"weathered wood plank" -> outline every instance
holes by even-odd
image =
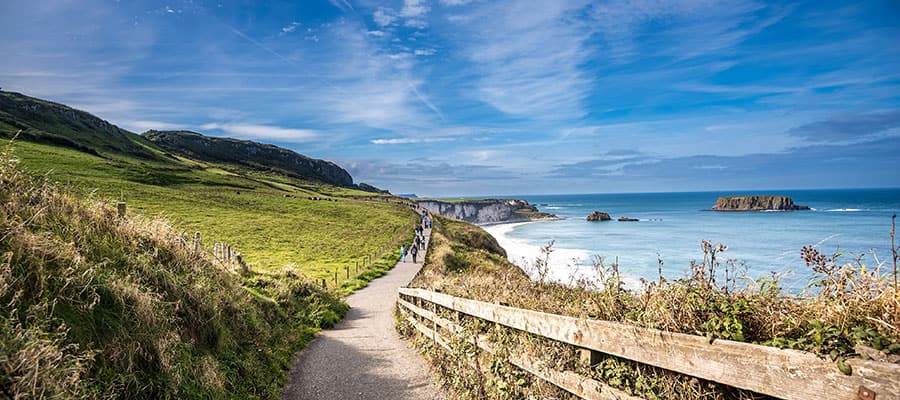
[[[400,293],[420,298],[469,315],[563,342],[731,386],[790,400],[815,400],[820,399],[855,400],[859,387],[864,386],[875,391],[879,400],[900,398],[900,365],[888,363],[851,359],[848,363],[853,367],[852,376],[843,375],[832,362],[826,361],[811,353],[717,339],[710,344],[705,337],[663,331],[607,321],[587,320],[492,304],[419,289],[401,288]]]
[[[535,376],[561,388],[583,399],[594,400],[642,400],[642,398],[629,395],[623,391],[609,386],[604,383],[571,371],[557,371],[546,367],[539,362],[532,362],[528,358],[514,354],[510,354],[508,360],[511,364],[528,372]],[[426,337],[432,338],[442,347],[448,351],[452,351],[447,339],[409,314],[406,319]],[[422,316],[434,314],[401,299],[400,304],[405,308],[414,313]],[[480,336],[475,340],[479,348],[492,354],[495,352],[493,346],[485,336]],[[448,326],[442,326],[451,331],[458,331],[462,328],[448,320],[440,318]]]

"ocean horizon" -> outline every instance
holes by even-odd
[[[892,269],[890,240],[891,216],[900,212],[900,188],[869,189],[766,190],[632,193],[501,196],[528,200],[544,212],[556,214],[561,220],[493,225],[484,227],[506,250],[511,261],[526,269],[540,253],[541,247],[553,242],[550,264],[549,279],[565,283],[579,278],[594,279],[596,274],[591,266],[595,257],[602,257],[607,265],[617,261],[627,286],[637,289],[640,279],[657,280],[660,258],[663,276],[670,280],[688,276],[691,260],[702,261],[701,241],[725,244],[729,248],[718,258],[735,260],[741,272],[754,279],[775,273],[780,275],[783,287],[793,292],[800,292],[813,280],[813,272],[800,259],[800,248],[811,244],[827,255],[841,253],[839,261],[848,262],[858,258],[871,269],[882,265],[883,273]],[[787,195],[797,204],[810,206],[810,211],[756,212],[721,212],[709,211],[719,196],[752,194]],[[593,211],[608,212],[615,221],[589,222],[584,218]],[[637,222],[615,222],[619,216],[638,218]]]

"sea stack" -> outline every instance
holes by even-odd
[[[595,211],[586,217],[587,221],[607,221],[611,220],[611,218],[609,214],[605,212],[603,212]]]
[[[746,196],[732,196],[720,197],[716,202],[712,209],[714,211],[784,211],[809,210],[810,208],[804,205],[796,205],[790,197],[786,196],[756,195],[750,195]]]

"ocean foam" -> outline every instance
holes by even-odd
[[[549,280],[566,284],[571,284],[579,280],[586,280],[590,282],[597,282],[597,276],[592,266],[592,254],[591,250],[554,247],[548,259],[549,268],[547,278]],[[542,222],[527,222],[523,223],[504,224],[482,227],[489,233],[496,238],[500,245],[506,250],[509,260],[524,270],[533,280],[538,278],[533,267],[535,260],[541,256],[541,247],[530,243],[524,239],[510,237],[509,233],[517,227],[527,224]],[[634,288],[639,287],[639,278],[623,275],[622,279],[626,287]]]
[[[860,212],[865,210],[854,208],[840,208],[838,209],[832,209],[824,210],[827,212]]]

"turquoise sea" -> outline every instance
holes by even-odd
[[[826,254],[842,252],[842,260],[847,261],[861,255],[865,264],[871,269],[883,262],[883,271],[891,270],[890,232],[892,215],[900,212],[900,189],[865,189],[861,190],[789,190],[767,191],[569,195],[509,196],[528,200],[542,211],[553,213],[564,219],[558,221],[490,226],[485,228],[498,239],[513,261],[521,265],[529,264],[538,254],[538,249],[552,240],[555,244],[550,262],[552,279],[565,282],[576,276],[589,278],[596,275],[589,266],[593,257],[601,256],[610,262],[618,258],[619,268],[629,284],[636,287],[639,278],[657,279],[658,257],[663,260],[663,275],[670,279],[687,276],[691,259],[702,260],[701,241],[705,239],[727,245],[728,249],[720,258],[731,258],[744,264],[748,276],[757,277],[775,272],[783,273],[784,287],[798,292],[811,280],[812,274],[800,258],[800,248],[806,245],[815,245]],[[773,194],[791,196],[797,204],[810,206],[812,211],[770,212],[708,212],[720,195]],[[638,222],[588,222],[584,218],[594,210],[609,213],[614,219],[623,215],[641,220]]]

